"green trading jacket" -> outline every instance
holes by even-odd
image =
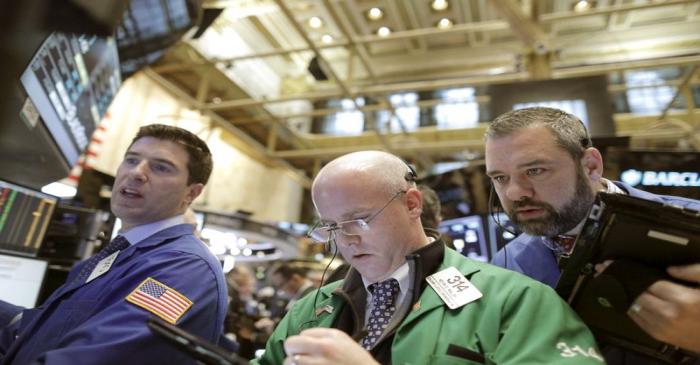
[[[451,249],[445,249],[443,261],[436,272],[454,265],[484,296],[452,311],[430,286],[426,286],[393,335],[391,347],[391,363],[396,364],[577,364],[603,364],[593,336],[572,310],[557,295],[551,288],[517,273],[486,264],[467,259]],[[321,287],[315,307],[315,291],[298,301],[279,324],[269,340],[263,357],[252,363],[269,364],[282,364],[285,357],[283,345],[285,339],[309,327],[337,327],[336,320],[347,300],[340,292],[343,280]],[[363,314],[355,313],[356,318],[364,318]],[[484,359],[475,359],[474,354]]]

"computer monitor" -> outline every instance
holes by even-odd
[[[0,251],[24,255],[34,256],[38,253],[54,210],[58,201],[57,197],[5,181],[0,180]]]
[[[94,36],[53,33],[46,38],[21,76],[20,81],[33,105],[23,109],[22,115],[28,124],[35,124],[41,120],[51,136],[68,166],[73,166],[87,146],[94,131],[104,115],[121,84],[121,79],[116,44],[113,39]]]
[[[36,259],[10,255],[0,254],[0,300],[16,305],[28,308],[32,308],[36,306],[41,292],[48,265],[47,261]]]
[[[486,238],[484,233],[482,217],[478,215],[473,215],[464,217],[447,220],[440,223],[438,230],[442,233],[451,237],[456,250],[468,257],[477,260],[485,262],[489,261],[490,257],[488,251]]]
[[[115,35],[121,62],[121,74],[126,78],[140,69],[157,61],[165,52],[171,46],[181,39],[186,32],[196,23],[201,10],[199,2],[190,0],[172,0],[168,1],[154,0],[132,0],[126,9],[121,21],[116,30]]]

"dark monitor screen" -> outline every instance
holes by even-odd
[[[25,255],[36,255],[44,238],[49,223],[58,200],[56,197],[0,180],[0,251],[10,252]]]
[[[172,0],[168,1],[154,0],[131,0],[125,12],[122,21],[116,30],[116,36],[121,62],[122,76],[127,77],[141,68],[157,61],[171,45],[178,41],[187,30],[191,28],[197,17],[198,6],[193,5],[198,3],[190,0]]]
[[[615,135],[612,104],[610,100],[607,87],[608,83],[606,76],[592,76],[568,79],[544,80],[531,81],[506,84],[498,84],[489,86],[489,94],[491,98],[490,108],[491,113],[494,118],[506,112],[516,109],[533,106],[547,106],[565,110],[579,117],[586,125],[592,137],[610,136]]]
[[[521,233],[517,226],[511,222],[507,214],[501,212],[487,215],[489,242],[490,249],[493,255]]]
[[[36,259],[0,254],[0,300],[16,305],[28,308],[32,308],[36,306],[39,298],[46,273],[48,265],[47,261]]]
[[[93,36],[53,33],[43,42],[20,78],[21,83],[34,107],[24,107],[22,115],[31,126],[41,119],[69,166],[74,165],[82,152],[87,146],[93,132],[105,113],[121,84],[121,79],[116,44],[113,39],[105,39]]]
[[[469,216],[442,221],[437,229],[442,233],[451,237],[455,249],[464,255],[470,258],[481,261],[486,262],[490,260],[486,238],[483,227],[483,222],[481,216],[477,215]]]

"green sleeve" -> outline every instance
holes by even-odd
[[[282,364],[286,356],[283,345],[286,338],[297,333],[290,333],[289,329],[295,327],[289,324],[293,321],[290,317],[294,316],[290,310],[279,323],[270,337],[267,341],[265,351],[262,357],[251,361],[250,364],[273,365]]]
[[[502,323],[499,335],[500,340],[495,352],[488,356],[493,363],[499,364],[567,364],[571,365],[600,364],[604,363],[591,332],[568,305],[549,287],[534,282],[530,283],[523,281],[515,285],[515,289],[508,293],[502,308]]]

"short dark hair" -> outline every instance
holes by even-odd
[[[588,147],[592,147],[592,142],[583,122],[578,117],[558,109],[543,107],[533,107],[510,111],[499,116],[490,123],[485,134],[485,139],[503,137],[530,127],[541,125],[547,127],[553,134],[559,146],[566,150],[576,160],[580,160],[583,156],[584,152]]]
[[[438,195],[433,189],[428,186],[420,183],[417,187],[421,193],[423,202],[423,208],[421,214],[421,222],[424,228],[428,228],[437,229],[440,221],[441,221],[441,204]]]
[[[152,124],[141,127],[131,143],[130,147],[138,140],[145,137],[152,137],[162,140],[171,141],[182,145],[185,149],[189,158],[187,162],[188,176],[187,184],[199,183],[206,184],[211,174],[213,168],[212,155],[206,143],[194,134],[184,129],[177,127],[160,124]]]
[[[291,279],[294,275],[298,275],[304,278],[307,276],[305,270],[297,266],[292,266],[288,264],[282,264],[273,271],[273,275],[278,275],[282,276],[286,280]]]

